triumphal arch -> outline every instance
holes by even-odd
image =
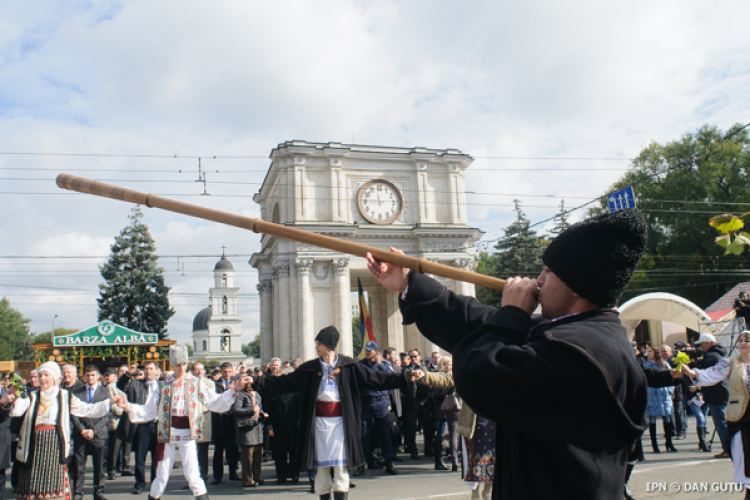
[[[261,216],[264,220],[381,248],[398,247],[408,254],[464,269],[473,270],[475,244],[483,234],[478,229],[469,227],[467,221],[464,173],[474,159],[456,149],[405,148],[296,141],[281,143],[270,153],[271,164],[259,192],[252,199],[261,206]],[[356,313],[358,277],[366,294],[375,335],[381,347],[391,346],[401,351],[416,347],[427,353],[437,348],[420,335],[416,327],[402,325],[397,294],[381,287],[367,270],[365,259],[263,234],[261,251],[251,257],[250,264],[258,270],[261,314],[261,357],[264,362],[276,355],[288,361],[294,358],[310,359],[315,356],[314,337],[322,327],[335,325],[342,335],[337,351],[352,355],[352,318]],[[446,286],[459,293],[474,295],[474,285],[440,278]]]

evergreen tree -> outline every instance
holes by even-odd
[[[34,356],[33,349],[28,346],[31,342],[28,323],[32,320],[24,317],[22,313],[10,306],[10,302],[5,297],[0,302],[0,360],[33,360]]]
[[[556,218],[554,227],[549,230],[550,233],[554,235],[558,235],[570,227],[571,224],[568,221],[568,213],[565,209],[564,204],[564,200],[561,200],[560,205],[560,210],[558,214],[559,218]]]
[[[494,247],[498,251],[494,253],[484,252],[480,253],[477,272],[504,279],[513,276],[518,276],[536,278],[544,268],[541,257],[548,242],[544,238],[537,236],[536,232],[530,228],[530,222],[521,208],[519,200],[514,200],[516,216],[516,220],[505,229],[505,237],[499,240]],[[485,304],[500,307],[502,292],[477,286],[477,298]]]
[[[140,221],[143,215],[139,207],[134,207],[129,218],[132,222],[122,230],[111,247],[111,255],[107,263],[100,267],[100,272],[106,283],[99,285],[100,291],[98,321],[108,319],[119,325],[141,332],[158,334],[160,339],[167,338],[166,324],[175,311],[169,306],[168,293],[170,289],[164,282],[163,269],[157,266],[156,248],[147,226]]]

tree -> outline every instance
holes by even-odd
[[[559,218],[556,218],[554,227],[549,230],[550,233],[554,235],[558,235],[570,227],[571,224],[568,221],[568,213],[565,209],[564,200],[561,199],[560,206]]]
[[[168,294],[170,289],[164,282],[163,269],[157,266],[156,248],[147,226],[140,221],[143,215],[139,207],[134,207],[129,218],[132,222],[125,227],[115,239],[108,262],[100,268],[100,272],[106,283],[99,285],[100,291],[98,321],[109,319],[115,323],[139,332],[157,333],[160,339],[164,339],[168,336],[166,328],[169,319],[175,312],[169,305]]]
[[[243,344],[241,349],[244,354],[248,357],[260,357],[260,335],[256,335],[252,341],[247,344]]]
[[[184,345],[187,349],[189,358],[190,357],[192,357],[194,353],[193,345],[189,343],[185,343]]]
[[[0,302],[0,360],[34,360],[34,354],[33,349],[29,347],[31,339],[29,333],[29,324],[31,320],[25,317],[17,310],[10,306],[10,302],[5,297]]]
[[[504,230],[506,236],[499,240],[494,247],[496,252],[480,252],[476,272],[496,277],[505,278],[513,276],[537,277],[544,268],[541,256],[549,241],[537,235],[530,227],[530,221],[526,217],[518,200],[514,200],[516,216],[516,220]],[[499,307],[501,303],[502,292],[477,286],[477,297],[483,304]]]
[[[81,330],[75,329],[71,329],[60,327],[54,328],[54,335],[52,331],[41,332],[39,333],[32,333],[30,342],[31,344],[42,343],[52,343],[54,336],[61,336],[71,334],[77,332]]]
[[[696,132],[685,134],[681,139],[663,145],[652,143],[633,160],[630,171],[612,187],[612,191],[631,185],[648,227],[647,255],[642,261],[622,301],[648,291],[667,291],[684,297],[703,307],[708,306],[746,276],[746,270],[750,262],[747,257],[732,255],[720,259],[723,249],[716,244],[716,233],[707,222],[710,216],[726,212],[728,207],[750,203],[750,140],[745,129],[734,127],[729,134],[725,134],[715,127],[705,126]]]

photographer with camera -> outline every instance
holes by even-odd
[[[741,291],[738,296],[734,303],[735,317],[738,318],[743,318],[745,321],[745,328],[748,327],[750,319],[750,296],[748,296],[747,292]]]

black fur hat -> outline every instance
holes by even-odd
[[[321,330],[316,337],[315,340],[320,343],[334,351],[339,341],[340,335],[337,329],[333,326],[328,326]]]
[[[554,239],[543,254],[542,259],[546,266],[577,294],[601,307],[614,307],[627,286],[646,247],[646,223],[639,209],[627,209],[594,217],[573,225]]]

